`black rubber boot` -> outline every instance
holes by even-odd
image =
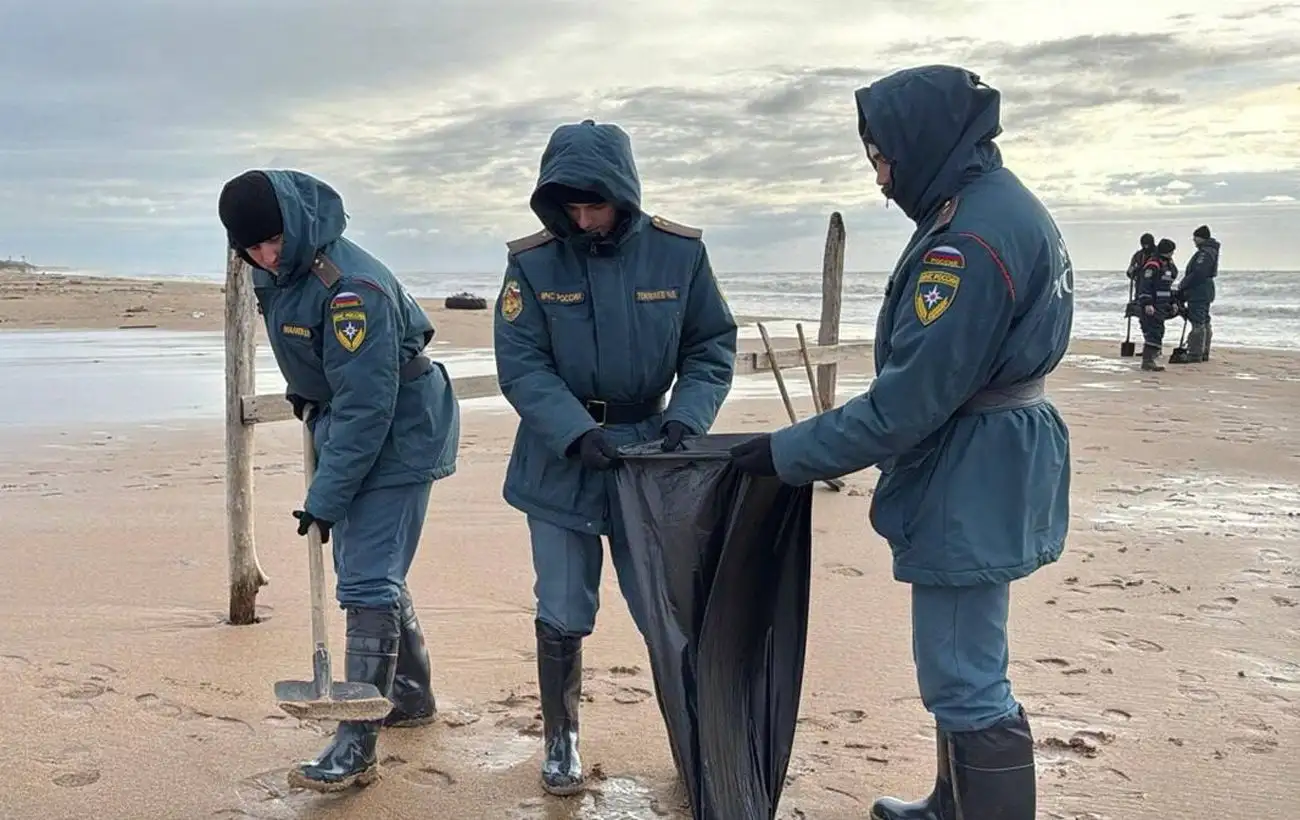
[[[1013,721],[985,730],[950,734],[950,757],[956,807],[955,820],[1036,820],[1036,778],[1032,732],[1022,708]]]
[[[872,804],[870,816],[871,820],[956,820],[949,755],[949,738],[943,731],[936,728],[936,755],[937,761],[935,785],[931,794],[922,800],[909,802],[890,797],[880,798]]]
[[[1163,365],[1158,364],[1156,360],[1160,353],[1160,348],[1148,345],[1144,345],[1142,353],[1141,364],[1141,370],[1158,372],[1166,370]]]
[[[391,697],[395,707],[382,721],[384,727],[409,728],[426,725],[434,721],[436,716],[436,700],[432,692],[430,661],[421,627],[412,601],[408,592],[403,591],[400,603],[401,633]]]
[[[552,795],[565,796],[577,793],[585,787],[579,752],[579,706],[581,691],[582,662],[581,637],[564,635],[539,619],[536,623],[538,674],[544,731],[544,758],[541,775],[544,790]]]
[[[288,785],[320,792],[338,792],[354,786],[367,786],[379,777],[376,758],[376,745],[381,722],[341,721],[329,746],[315,759],[300,764],[288,773]],[[346,681],[373,683],[383,695],[390,696],[395,672],[401,631],[398,610],[348,609],[347,615],[346,660]]]

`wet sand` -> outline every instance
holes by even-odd
[[[425,729],[386,730],[379,741],[384,779],[355,795],[324,797],[286,789],[285,769],[323,748],[331,727],[289,718],[274,706],[272,683],[310,673],[306,564],[289,512],[302,496],[299,437],[292,422],[258,428],[257,529],[260,559],[272,583],[258,595],[264,621],[248,628],[227,626],[223,434],[219,421],[81,426],[39,433],[0,430],[0,558],[0,669],[6,681],[2,720],[0,818],[506,818],[675,818],[672,760],[651,689],[648,665],[606,561],[600,618],[586,651],[583,753],[595,777],[586,796],[544,799],[536,782],[540,751],[531,620],[531,567],[523,518],[499,498],[514,418],[498,411],[465,415],[459,473],[436,488],[411,585],[433,656],[441,719]],[[1144,375],[1111,344],[1078,344],[1049,387],[1073,432],[1075,475],[1071,539],[1063,560],[1014,587],[1012,680],[1033,718],[1039,749],[1040,817],[1076,820],[1191,817],[1292,817],[1300,801],[1300,371],[1291,355],[1223,349],[1210,364]],[[934,776],[931,725],[917,697],[911,664],[907,587],[891,581],[888,549],[865,523],[875,471],[852,476],[846,493],[816,490],[813,598],[802,714],[781,818],[858,819],[878,793],[922,794]],[[73,306],[113,303],[74,290],[0,301],[4,328],[24,327],[23,315],[64,327],[114,327],[120,316]],[[717,431],[770,429],[786,422],[778,399],[739,397],[725,406]],[[490,345],[487,313],[440,319],[440,335],[459,347]],[[198,301],[168,284],[153,289],[159,327]],[[342,616],[331,612],[333,646],[341,651]],[[796,409],[808,414],[807,389],[799,389]]]

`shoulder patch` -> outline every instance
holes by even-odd
[[[914,294],[914,310],[917,318],[923,326],[929,326],[940,318],[951,305],[958,291],[961,279],[959,275],[949,270],[927,269],[920,272]]]
[[[533,234],[507,242],[508,252],[513,255],[542,246],[555,239],[554,235],[547,229],[543,229]]]
[[[332,297],[329,306],[329,310],[336,310],[362,307],[364,303],[360,295],[351,291],[341,291]]]
[[[962,270],[965,266],[965,256],[954,247],[946,245],[930,249],[922,258],[922,264]]]
[[[323,254],[319,254],[313,262],[312,271],[328,289],[335,286],[342,277],[342,272],[333,261]]]
[[[662,231],[686,238],[693,239],[698,239],[702,237],[703,230],[678,223],[668,220],[660,216],[656,215],[650,219],[652,225]]]
[[[500,311],[503,318],[508,322],[513,323],[523,311],[523,299],[519,282],[514,279],[510,279],[504,284],[500,299]]]

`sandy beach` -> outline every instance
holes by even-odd
[[[307,565],[290,513],[302,496],[300,433],[292,422],[258,426],[256,531],[260,560],[272,582],[259,593],[260,624],[236,628],[223,623],[227,600],[223,430],[220,421],[64,429],[52,434],[0,429],[0,664],[5,702],[0,711],[0,819],[195,820],[210,818],[601,820],[681,817],[670,755],[646,659],[607,562],[596,634],[587,642],[582,750],[592,789],[571,799],[544,798],[537,781],[540,747],[532,619],[532,574],[524,519],[499,496],[516,417],[499,411],[465,413],[458,474],[436,487],[410,584],[429,644],[441,718],[430,728],[384,731],[379,742],[383,779],[366,790],[331,798],[287,789],[285,771],[323,748],[332,727],[290,718],[274,705],[272,683],[310,673]],[[1013,587],[1012,681],[1030,714],[1038,743],[1039,817],[1066,820],[1208,817],[1246,820],[1295,817],[1300,806],[1300,356],[1217,347],[1211,363],[1142,374],[1137,359],[1118,359],[1116,343],[1079,342],[1050,382],[1049,391],[1072,429],[1074,469],[1072,533],[1063,560]],[[813,596],[801,721],[781,814],[782,820],[861,820],[878,794],[922,795],[933,779],[933,734],[912,675],[907,586],[892,581],[888,546],[866,524],[875,469],[848,478],[848,492],[816,491]],[[213,285],[0,274],[0,345],[6,330],[140,327],[220,331],[223,295]],[[426,301],[441,340],[469,349],[491,346],[491,313],[450,311]],[[715,431],[773,430],[787,419],[774,395],[729,400]],[[871,367],[867,360],[843,370],[842,402]],[[342,613],[330,612],[334,650],[341,654]],[[806,385],[795,396],[800,417],[811,412]],[[805,382],[798,370],[786,372],[792,388]]]

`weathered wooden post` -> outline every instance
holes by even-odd
[[[839,342],[846,232],[840,212],[833,212],[830,218],[823,261],[822,307],[818,338],[818,346],[836,346]],[[829,410],[836,406],[837,363],[819,364],[817,371],[817,388],[822,409]]]
[[[235,626],[256,623],[256,598],[259,588],[269,582],[257,559],[253,532],[254,509],[253,482],[254,448],[254,424],[244,423],[243,398],[255,394],[256,340],[254,333],[255,314],[251,278],[245,274],[243,261],[232,249],[228,254],[225,284],[224,326],[225,346],[226,468],[228,556],[230,592],[228,621]]]

